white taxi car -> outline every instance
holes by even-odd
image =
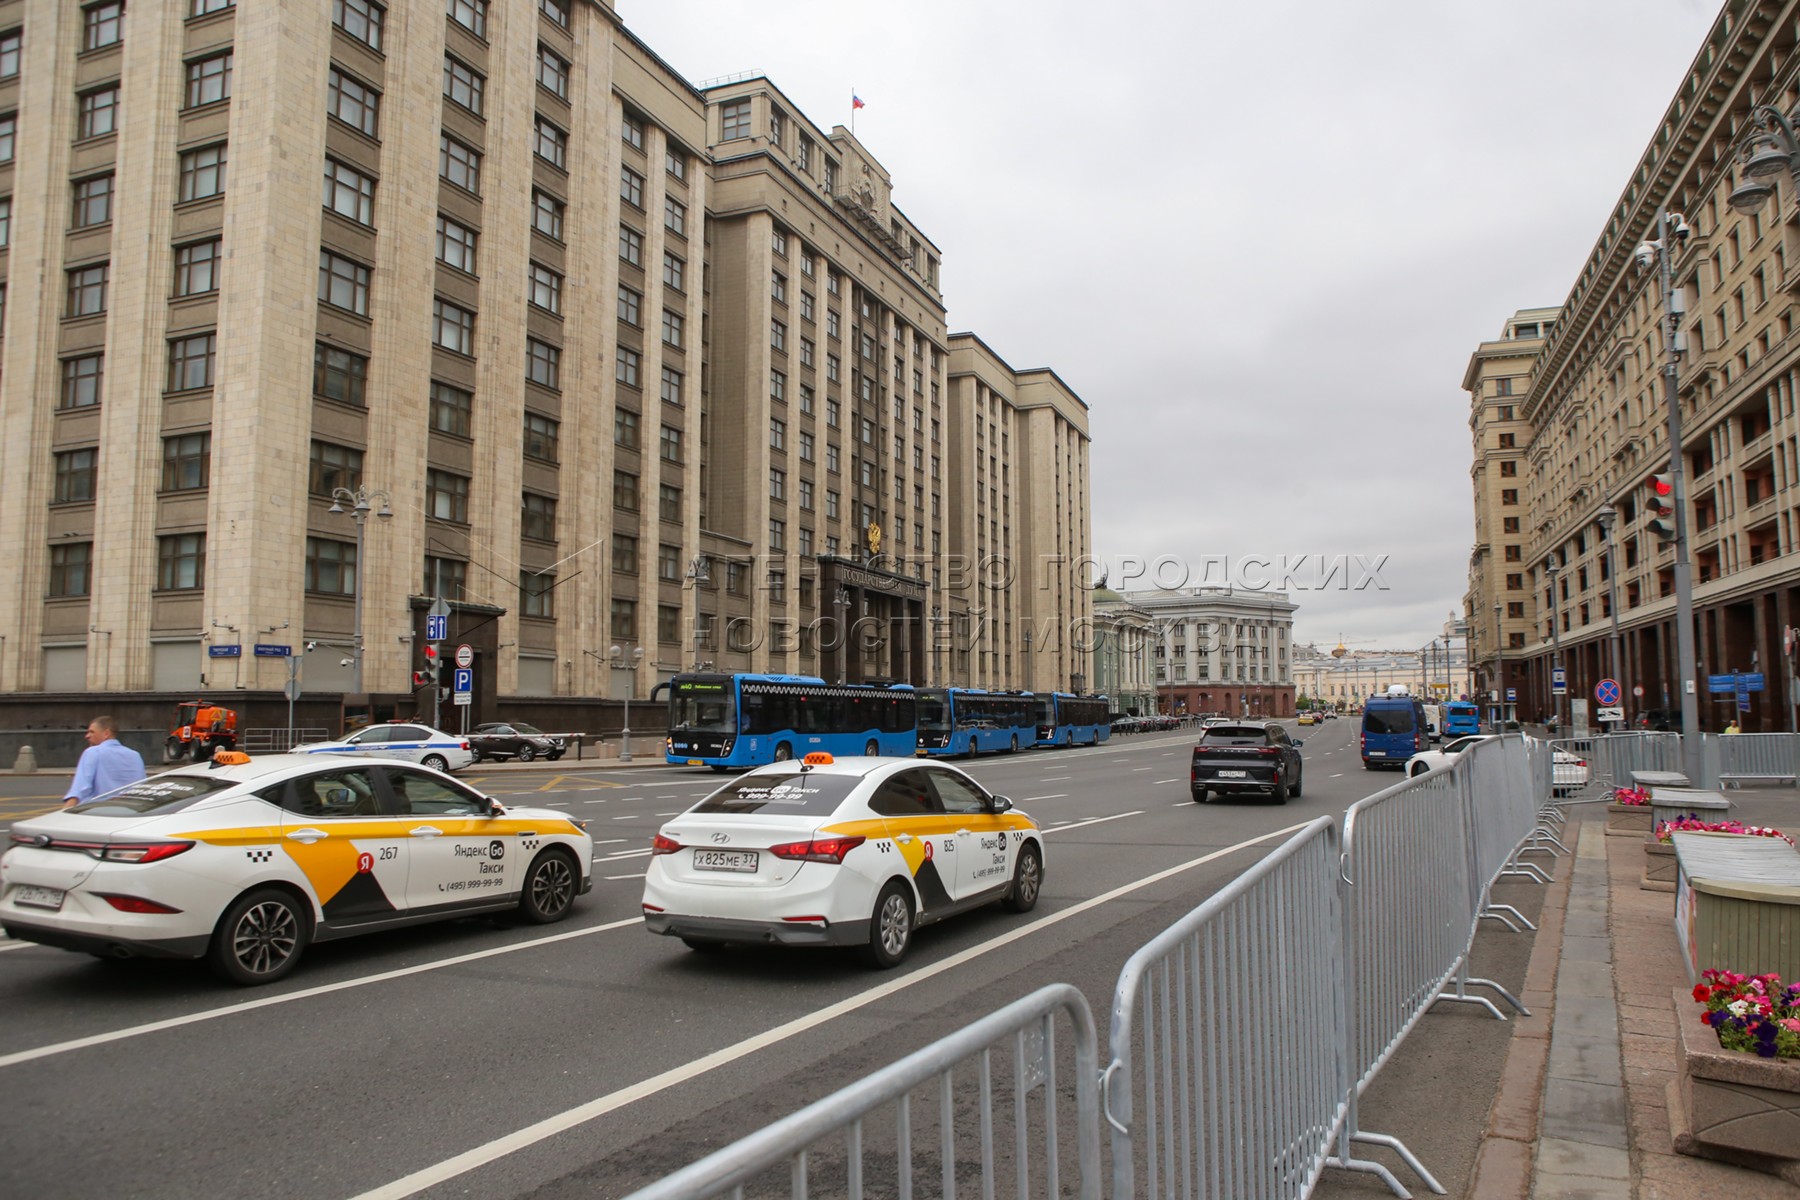
[[[893,967],[906,955],[917,927],[995,901],[1018,913],[1031,910],[1038,900],[1044,872],[1043,838],[1037,823],[955,767],[934,760],[856,757],[838,761],[817,752],[804,759],[763,766],[724,785],[689,811],[667,822],[655,836],[641,903],[649,932],[679,937],[695,950],[740,943],[858,947],[871,966]]]
[[[443,732],[418,723],[396,722],[368,726],[339,740],[304,744],[293,747],[291,754],[339,754],[407,760],[436,770],[451,772],[463,769],[477,760],[467,738]]]
[[[13,938],[109,957],[207,958],[226,979],[248,985],[272,982],[292,971],[309,942],[510,908],[537,924],[561,920],[591,884],[592,840],[580,823],[550,810],[511,809],[438,772],[406,762],[220,752],[213,761],[150,777],[78,807],[18,822],[0,864],[0,925]]]
[[[1422,775],[1430,770],[1449,765],[1460,754],[1476,744],[1494,739],[1498,735],[1478,734],[1460,737],[1443,744],[1439,749],[1422,751],[1414,754],[1407,760],[1404,769],[1409,777]]]

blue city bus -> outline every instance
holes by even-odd
[[[1110,700],[1104,696],[1078,696],[1066,693],[1052,693],[1036,697],[1036,744],[1040,746],[1064,746],[1104,742],[1110,738],[1111,726]]]
[[[1446,739],[1479,733],[1480,713],[1479,707],[1475,703],[1464,701],[1453,701],[1443,704],[1443,735]]]
[[[918,690],[918,750],[931,756],[958,757],[985,753],[1014,752],[1037,744],[1036,697],[1030,692],[991,692],[977,689],[941,688]]]
[[[668,763],[709,766],[721,771],[801,758],[807,753],[822,751],[837,756],[914,756],[917,748],[915,691],[910,685],[832,685],[817,677],[779,674],[695,674],[678,674],[656,690],[669,689],[666,758]]]

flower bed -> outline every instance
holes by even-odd
[[[1656,841],[1669,845],[1675,832],[1714,832],[1780,838],[1793,845],[1795,840],[1779,830],[1770,827],[1750,826],[1732,820],[1718,821],[1708,821],[1694,814],[1658,823],[1655,830]]]
[[[1606,833],[1610,836],[1626,836],[1647,838],[1651,831],[1650,793],[1648,789],[1621,787],[1615,789],[1607,806]]]
[[[1763,1058],[1800,1059],[1800,983],[1784,986],[1778,974],[1751,976],[1719,970],[1702,971],[1702,982],[1693,988],[1692,998],[1706,1007],[1699,1020],[1713,1030],[1723,1049],[1749,1052]]]
[[[1619,787],[1614,790],[1612,803],[1620,805],[1633,806],[1645,806],[1650,804],[1651,798],[1650,790],[1646,788]]]

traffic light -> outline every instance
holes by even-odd
[[[1663,544],[1676,541],[1675,500],[1673,477],[1668,473],[1657,473],[1650,477],[1646,509],[1650,517],[1648,527]]]
[[[428,644],[423,649],[425,664],[424,668],[413,672],[412,679],[415,690],[429,685],[436,685],[440,679],[442,663],[438,647]]]

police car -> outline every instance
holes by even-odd
[[[293,747],[292,754],[353,754],[358,756],[403,759],[440,771],[456,771],[470,765],[477,760],[467,739],[415,723],[388,723],[368,726],[338,741],[309,743]]]
[[[207,958],[224,978],[247,986],[275,981],[291,971],[310,942],[478,913],[514,909],[534,924],[561,920],[591,884],[592,841],[582,824],[558,812],[508,808],[444,774],[407,762],[306,755],[249,756],[221,750],[211,764],[184,767],[141,781],[77,807],[18,822],[0,864],[0,925],[14,938],[106,957]]]
[[[641,903],[647,928],[702,950],[737,943],[856,947],[873,967],[893,967],[906,955],[917,927],[996,901],[1016,912],[1031,911],[1038,899],[1044,871],[1043,837],[1037,823],[955,767],[934,760],[860,757],[834,761],[830,754],[814,753],[801,761],[772,764],[740,776],[661,828],[654,839]]]

